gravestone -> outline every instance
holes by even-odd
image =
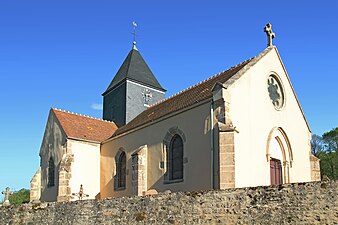
[[[81,200],[85,197],[89,197],[89,195],[84,193],[83,189],[83,185],[81,183],[80,187],[80,191],[77,193],[72,193],[72,195],[78,197],[79,199],[80,200]]]
[[[6,195],[5,196],[4,200],[2,205],[4,206],[8,206],[10,205],[9,196],[13,194],[13,192],[11,192],[9,187],[6,187],[5,191],[2,191],[2,194]]]

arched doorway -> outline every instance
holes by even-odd
[[[292,166],[293,157],[292,152],[291,146],[287,136],[284,130],[280,127],[276,127],[271,130],[268,138],[267,145],[267,149],[266,156],[268,164],[270,171],[270,185],[276,185],[286,183],[290,183],[290,173],[289,171]]]

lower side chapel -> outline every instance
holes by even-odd
[[[50,110],[40,150],[40,166],[31,181],[31,201],[71,201],[75,200],[151,194],[168,190],[173,192],[182,191],[192,191],[274,185],[286,183],[307,182],[320,180],[319,160],[311,154],[310,146],[311,132],[276,46],[272,45],[273,34],[269,23],[265,28],[268,38],[268,47],[254,57],[165,99],[165,90],[160,84],[137,49],[135,43],[113,79],[103,94],[103,120],[77,114],[54,108]]]

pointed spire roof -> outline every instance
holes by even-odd
[[[110,84],[106,90],[102,95],[104,95],[115,87],[121,82],[127,79],[149,86],[162,91],[166,91],[159,83],[141,55],[137,49],[134,46],[129,53]]]

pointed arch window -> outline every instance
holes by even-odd
[[[50,157],[48,164],[48,181],[47,185],[48,187],[52,187],[55,186],[55,166],[53,157]]]
[[[125,189],[126,185],[126,155],[124,151],[123,151],[121,152],[120,152],[117,158],[116,164],[116,168],[115,185],[115,189],[117,190],[121,189]]]
[[[182,138],[178,135],[176,133],[171,140],[168,153],[168,173],[169,177],[168,177],[170,181],[181,180],[183,179],[183,142]]]

